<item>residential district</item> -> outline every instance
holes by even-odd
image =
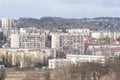
[[[108,59],[114,59],[115,57],[119,57],[120,53],[120,32],[108,30],[93,30],[82,28],[84,29],[51,29],[37,28],[33,26],[31,26],[28,28],[18,28],[15,25],[13,20],[9,18],[2,18],[1,21],[2,21],[0,31],[0,57],[0,61],[1,65],[3,65],[8,68],[16,67],[17,68],[31,68],[35,67],[40,68],[45,68],[49,69],[62,68],[66,66],[67,65],[71,64],[75,66],[79,66],[84,62],[92,62],[104,64]]]

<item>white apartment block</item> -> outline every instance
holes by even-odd
[[[74,50],[78,50],[80,54],[81,52],[81,55],[84,51],[84,38],[83,34],[77,33],[60,33],[60,47],[64,47],[62,48],[66,47],[70,48]],[[63,51],[64,51],[64,50],[63,49]]]
[[[19,35],[17,34],[11,34],[11,48],[19,48]]]
[[[98,55],[111,56],[119,56],[120,54],[120,45],[118,44],[108,44],[106,45],[89,45],[88,50],[92,53],[90,54]]]
[[[75,65],[79,65],[80,67],[80,63],[87,62],[91,62],[100,63],[104,64],[105,62],[105,56],[89,55],[75,55],[67,54],[67,58],[65,59],[51,59],[49,60],[49,64],[48,68],[52,69],[57,68],[62,68],[68,65],[72,65],[71,64]]]
[[[100,38],[104,38],[108,37],[109,38],[116,39],[120,37],[120,32],[107,31],[91,31],[90,33],[90,37],[93,38],[99,39]]]
[[[105,56],[91,55],[77,55],[67,54],[66,56],[68,60],[72,60],[74,62],[78,61],[83,62],[93,62],[104,63],[105,61]]]
[[[46,33],[45,35],[44,30],[39,29],[35,28],[21,28],[20,31],[20,48],[31,49],[35,49],[39,50],[40,49],[45,49],[46,37]]]
[[[83,43],[83,38],[84,38],[82,34],[76,33],[70,33],[72,34],[66,33],[62,33],[58,34],[60,35],[60,46],[66,46],[71,45],[69,46],[77,47],[77,44],[81,43],[82,41]]]
[[[20,66],[21,68],[27,66],[27,64],[29,64],[30,63],[33,67],[34,65],[34,63],[44,62],[44,60],[48,58],[50,55],[50,58],[52,54],[52,57],[55,53],[55,51],[51,49],[47,49],[36,51],[29,49],[15,49],[17,48],[11,49],[12,48],[6,49],[7,48],[3,49],[0,49],[0,58],[2,61],[4,56],[4,59],[8,60],[6,59],[8,59],[10,63],[8,64],[15,65],[19,64],[19,68]]]
[[[90,29],[67,29],[66,31],[69,33],[81,33],[85,35],[90,35]]]
[[[59,49],[60,47],[60,37],[59,33],[51,33],[51,48],[55,49]]]
[[[72,62],[67,60],[67,59],[50,59],[49,62],[49,66],[48,67],[49,69],[62,68],[70,64],[73,64],[69,62]]]
[[[8,16],[7,18],[2,18],[2,29],[5,30],[11,30],[11,26],[12,24],[11,20]]]
[[[51,41],[51,48],[60,49],[61,47],[64,53],[64,48],[68,48],[70,50],[71,49],[75,50],[79,50],[81,54],[82,53],[84,52],[84,35],[81,33],[52,33],[51,36],[52,40]]]
[[[44,55],[45,53],[47,57],[54,57],[55,59],[56,55],[56,50],[54,49],[41,49],[40,51],[44,53]]]
[[[105,48],[103,49],[107,48],[109,49],[112,48],[120,48],[120,45],[108,44],[104,45],[89,45],[88,49],[96,49]]]
[[[24,34],[22,35],[27,34],[35,33],[39,34],[44,33],[44,30],[43,29],[39,29],[35,27],[31,27],[27,28],[20,28],[20,33],[21,35]]]

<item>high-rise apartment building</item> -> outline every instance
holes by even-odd
[[[2,29],[5,30],[11,30],[12,22],[10,18],[8,17],[6,18],[2,18]]]
[[[11,34],[11,48],[19,48],[19,35],[17,34]]]
[[[21,28],[20,31],[20,48],[31,49],[38,49],[36,50],[41,49],[45,49],[46,45],[45,47],[46,39],[46,33],[45,35],[44,30],[39,29],[35,28]]]
[[[72,53],[83,54],[84,50],[84,35],[79,33],[52,33],[51,36],[52,40],[51,41],[51,48],[59,49],[63,49],[61,50],[66,53],[66,52],[70,53],[71,52]]]
[[[60,47],[60,38],[59,33],[52,33],[51,36],[51,48],[55,49],[59,49]]]
[[[84,43],[83,39],[84,41],[84,36],[82,34],[78,33],[61,33],[60,36],[60,46],[63,50],[63,52],[66,52],[71,53],[69,52],[70,50],[72,54],[73,53],[79,54],[83,54],[84,52]]]

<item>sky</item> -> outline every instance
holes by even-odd
[[[29,17],[33,18],[50,17],[48,16],[55,17],[72,18],[86,18],[103,17],[120,17],[120,0],[0,0],[0,18],[8,17],[8,16],[15,19],[19,19],[21,17]]]

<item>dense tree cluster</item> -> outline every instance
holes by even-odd
[[[48,29],[52,28],[56,28],[60,29],[65,28],[88,28],[96,30],[101,29],[111,29],[111,30],[115,29],[115,30],[119,29],[120,25],[119,27],[120,23],[120,18],[109,17],[105,17],[91,18],[74,19],[73,18],[69,19],[68,18],[52,17],[44,17],[40,19],[30,18],[20,18],[19,20],[15,20],[16,23],[18,28],[23,27],[31,27],[46,28],[50,28]]]
[[[37,75],[37,80],[41,80],[41,77],[44,80],[120,80],[120,59],[117,58],[117,59],[110,61],[103,65],[104,64],[94,63],[83,63],[79,66],[75,66],[70,64],[71,65],[68,65],[64,68],[59,68],[59,69],[57,68],[53,70],[46,70],[42,71],[42,74],[39,74],[40,73],[36,72],[37,73],[33,72],[34,75],[31,76],[34,76],[30,79],[26,79],[31,77],[28,76],[27,74],[24,80],[35,80],[35,75],[36,77]],[[39,78],[38,76],[39,75]]]

